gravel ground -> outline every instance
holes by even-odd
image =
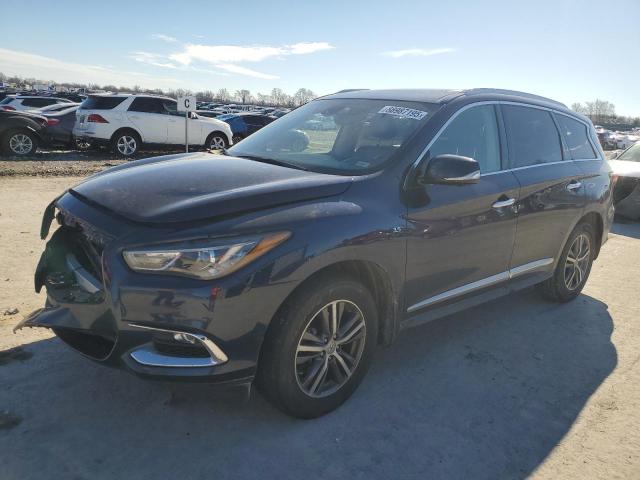
[[[143,381],[123,371],[104,368],[79,356],[43,329],[27,329],[14,334],[10,330],[27,313],[43,304],[44,296],[33,293],[33,272],[44,243],[37,238],[41,213],[49,201],[80,178],[0,178],[0,447],[2,480],[56,479],[271,478],[396,478],[509,479],[530,477],[544,479],[640,479],[640,336],[638,290],[640,275],[640,224],[617,224],[595,265],[582,296],[566,305],[547,304],[531,289],[403,333],[393,347],[379,350],[371,371],[352,399],[336,412],[314,421],[296,421],[281,414],[254,392],[248,402],[242,402],[239,392],[224,392],[205,385],[171,384]]]

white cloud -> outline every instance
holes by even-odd
[[[299,43],[288,46],[289,53],[294,55],[303,54],[307,54],[314,53],[318,51],[329,50],[336,48],[326,42],[302,42],[304,43]]]
[[[251,77],[263,79],[275,79],[279,78],[278,76],[264,73],[258,72],[254,70],[240,66],[232,64],[216,64],[215,67],[230,72]]]
[[[174,64],[167,61],[166,56],[143,51],[136,51],[130,53],[129,58],[137,61],[143,63],[158,67],[174,69],[179,68]]]
[[[130,86],[137,84],[145,88],[174,88],[182,82],[173,78],[164,78],[137,72],[116,70],[112,68],[96,65],[89,65],[63,61],[49,57],[0,48],[0,71],[9,75],[15,75],[59,82],[97,83],[101,85],[110,84],[118,86]]]
[[[430,49],[412,48],[410,49],[398,50],[382,52],[382,55],[387,56],[394,58],[398,58],[408,56],[429,56],[454,52],[457,51],[453,48],[442,48]]]
[[[174,43],[178,42],[177,38],[168,35],[157,33],[151,35],[151,38],[169,43]]]
[[[240,75],[263,79],[275,79],[280,77],[275,75],[258,71],[238,65],[240,63],[257,63],[268,59],[296,55],[304,55],[335,48],[327,42],[302,42],[290,45],[273,46],[257,45],[252,46],[218,45],[186,44],[181,51],[166,55],[138,51],[130,53],[129,57],[139,62],[159,67],[172,69],[183,68],[197,69],[194,64],[207,64],[221,70]]]

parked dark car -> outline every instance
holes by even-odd
[[[426,322],[535,284],[547,298],[564,303],[579,296],[608,233],[613,218],[611,173],[590,120],[549,99],[516,92],[483,89],[466,91],[416,90],[352,91],[320,98],[295,110],[226,151],[227,157],[201,153],[152,158],[123,164],[93,176],[57,198],[44,212],[41,236],[46,239],[54,217],[59,225],[47,244],[35,274],[36,290],[47,287],[47,306],[18,325],[49,327],[64,341],[88,357],[106,365],[123,366],[146,378],[218,382],[227,385],[257,384],[271,401],[291,415],[307,418],[327,413],[346,400],[364,377],[378,344],[390,345],[401,329]],[[306,121],[329,116],[334,130],[304,131]]]
[[[44,144],[50,147],[65,147],[74,149],[77,148],[84,150],[90,147],[90,143],[84,140],[76,140],[73,135],[73,130],[76,120],[76,112],[78,107],[77,105],[59,112],[49,113],[42,113],[47,120],[47,127],[42,131],[41,136]]]
[[[47,125],[47,119],[42,116],[24,112],[0,110],[0,146],[3,153],[8,155],[17,156],[26,156],[35,153],[39,144],[43,141],[41,135],[43,130]]]
[[[216,118],[228,124],[231,128],[233,135],[233,140],[234,144],[254,133],[275,120],[276,120],[276,117],[269,115],[265,115],[253,113],[239,113],[235,114],[230,114],[218,115]]]

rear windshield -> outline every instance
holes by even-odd
[[[89,110],[105,110],[112,109],[124,101],[128,97],[120,96],[91,96],[82,102],[81,108]]]

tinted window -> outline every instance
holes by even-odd
[[[15,100],[15,97],[10,96],[6,96],[1,102],[0,100],[0,105],[2,105],[10,103],[14,100]]]
[[[81,106],[82,109],[101,110],[106,110],[114,108],[124,101],[128,97],[120,96],[92,96],[84,100]]]
[[[178,112],[177,109],[177,102],[172,100],[165,99],[161,99],[163,100],[160,100],[162,107],[162,113],[168,114],[171,115],[175,115],[184,117],[184,112]]]
[[[131,111],[147,113],[164,113],[164,108],[161,100],[159,99],[147,97],[139,97],[134,99],[127,111]]]
[[[481,172],[486,173],[500,170],[500,148],[498,130],[494,107],[489,105],[470,108],[460,113],[446,128],[431,147],[429,151],[431,158],[443,154],[453,154],[474,158],[480,165]]]
[[[57,103],[55,99],[45,98],[27,98],[22,100],[22,106],[34,107],[39,108],[37,107],[42,107],[50,105]]]
[[[503,110],[505,122],[509,139],[509,149],[512,167],[520,167],[559,161],[562,161],[562,152],[559,134],[550,113],[544,110],[534,108],[509,105],[504,105]]]
[[[588,135],[587,126],[583,123],[565,116],[563,115],[556,115],[560,128],[573,159],[593,159],[597,158],[596,154],[591,144],[588,139]]]

